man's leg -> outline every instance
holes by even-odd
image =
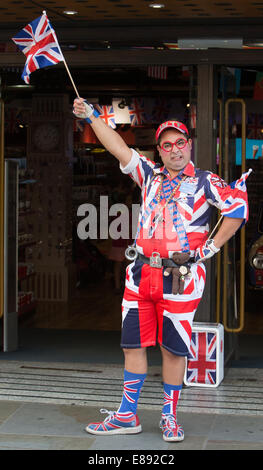
[[[136,416],[138,402],[141,390],[143,386],[147,373],[147,357],[146,348],[138,348],[134,349],[123,349],[125,357],[124,380],[124,387],[123,392],[122,401],[118,410],[118,414],[123,413],[132,413]]]
[[[114,413],[110,412],[110,416],[102,423],[92,423],[86,427],[86,431],[95,434],[137,433],[141,431],[141,426],[136,413],[139,396],[147,371],[147,347],[152,346],[156,344],[156,339],[157,321],[155,307],[148,294],[150,290],[150,266],[144,265],[134,262],[128,266],[126,274],[126,285],[122,305],[122,325],[121,346],[124,352],[125,359],[124,376],[124,384],[122,400],[119,409]]]
[[[133,348],[131,349],[123,348],[123,350],[125,358],[125,368],[127,371],[142,374],[146,374],[147,372],[147,348]]]
[[[185,368],[185,356],[177,356],[161,346],[160,346],[162,354],[163,364],[163,377],[164,401],[162,411],[161,427],[163,431],[163,439],[166,441],[180,441],[184,439],[184,433],[182,427],[177,424],[176,415],[176,411],[181,391]]]
[[[172,385],[181,385],[183,381],[185,369],[185,356],[178,356],[172,353],[163,347],[161,345],[160,347],[162,355],[163,364],[162,368],[163,376],[163,381]]]
[[[91,423],[86,427],[86,431],[90,433],[99,435],[114,434],[133,434],[141,431],[141,426],[137,414],[136,415],[139,396],[146,377],[147,367],[147,357],[146,348],[138,348],[134,349],[123,349],[125,357],[124,382],[122,400],[117,412],[107,412],[107,410],[101,410],[101,412],[106,412],[110,415],[103,422],[95,423]]]
[[[163,288],[164,296],[157,306],[159,332],[158,335],[158,341],[161,346],[163,361],[164,403],[162,414],[161,427],[163,431],[163,439],[169,441],[178,441],[184,439],[183,428],[176,423],[176,410],[182,387],[185,368],[185,358],[188,354],[190,346],[191,336],[192,324],[196,310],[201,299],[205,284],[205,269],[204,265],[197,265],[193,264],[191,268],[191,275],[185,279],[185,285],[183,295],[172,295],[172,276],[163,276]]]

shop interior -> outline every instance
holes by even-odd
[[[30,336],[36,339],[41,331],[56,344],[59,332],[70,341],[74,334],[96,336],[107,341],[111,334],[118,338],[121,326],[121,304],[127,261],[122,254],[130,240],[113,240],[109,237],[99,237],[100,226],[101,196],[107,196],[110,204],[140,204],[140,194],[129,178],[121,173],[117,161],[101,145],[86,123],[72,117],[72,105],[75,95],[64,68],[60,66],[37,71],[32,76],[29,87],[21,87],[21,71],[18,67],[2,69],[2,94],[5,104],[5,159],[16,159],[19,163],[18,260],[18,318],[22,341],[21,352]],[[173,117],[188,124],[194,143],[196,139],[197,99],[197,76],[195,66],[172,67],[161,67],[153,72],[148,67],[80,68],[72,70],[80,95],[94,103],[102,113],[107,113],[109,122],[122,136],[127,144],[153,160],[158,161],[153,132],[160,122]],[[255,99],[255,86],[260,67],[236,69],[226,68],[222,79],[222,68],[218,67],[218,100],[233,97],[243,98],[247,107],[247,144],[246,167],[254,170],[247,182],[250,206],[250,219],[246,227],[245,325],[239,336],[257,341],[263,334],[262,305],[263,285],[262,265],[263,249],[263,201],[262,197],[263,147],[263,115],[260,98]],[[230,140],[234,180],[241,175],[240,149],[241,131],[241,119],[239,110],[231,110],[229,122]],[[41,113],[37,114],[37,107],[42,99],[45,107],[50,106],[52,117],[57,113],[57,128],[62,125],[60,136],[37,129],[36,120],[41,121]],[[80,239],[80,221],[83,228],[86,214],[83,207],[87,203],[97,209],[97,237]],[[219,150],[213,171],[219,172],[220,156]],[[256,253],[257,257],[256,266],[252,262]],[[49,148],[47,140],[54,141]],[[242,358],[246,360],[247,349]]]

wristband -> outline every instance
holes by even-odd
[[[93,108],[93,112],[89,115],[92,116],[96,117],[95,118],[99,117],[99,112],[95,109],[94,108],[92,105],[89,106]],[[86,119],[85,117],[85,121],[89,123],[89,124],[93,122],[92,121],[88,116]]]
[[[217,248],[214,244],[214,240],[212,239],[208,239],[206,242],[206,246],[210,248],[209,249],[215,253],[219,252],[220,250],[220,248]]]
[[[75,115],[77,117],[84,120],[90,124],[93,121],[89,118],[93,115],[96,119],[100,115],[99,113],[95,108],[94,110],[94,106],[86,101],[85,99],[83,103],[85,106],[85,112],[80,114],[76,114],[73,108],[73,112]]]

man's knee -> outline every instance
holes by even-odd
[[[133,349],[123,348],[123,350],[125,358],[125,368],[130,372],[141,373],[143,374],[147,372],[147,359],[146,348],[137,348]]]
[[[183,361],[185,360],[185,356],[177,355],[177,354],[172,352],[168,350],[162,346],[160,346],[161,354],[162,352],[162,357],[169,360],[179,361]]]
[[[140,357],[144,357],[146,353],[146,348],[123,348],[124,355],[127,357],[136,357],[136,356]]]

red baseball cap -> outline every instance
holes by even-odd
[[[156,132],[156,140],[157,142],[159,138],[161,133],[165,130],[169,128],[173,128],[185,134],[189,135],[189,133],[187,127],[182,123],[178,121],[166,121],[159,126]]]

